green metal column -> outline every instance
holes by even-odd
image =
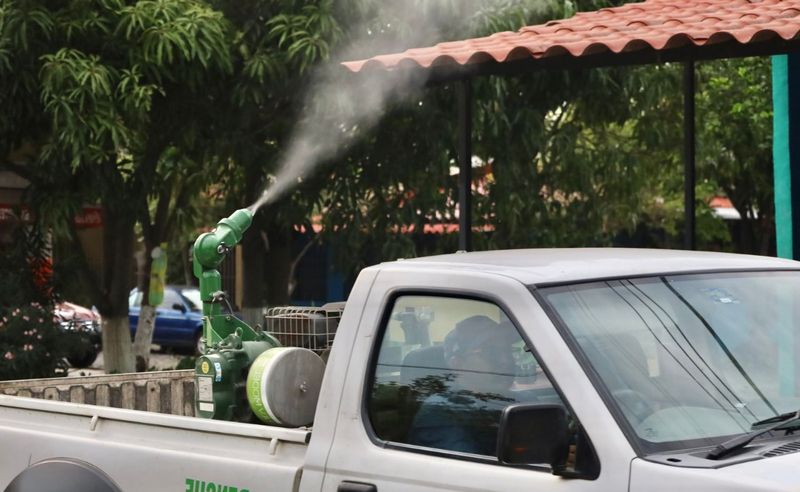
[[[800,54],[772,56],[773,116],[773,140],[775,219],[778,257],[800,260]]]
[[[774,194],[777,253],[779,257],[791,259],[800,259],[800,54],[772,56],[773,124]],[[800,353],[799,339],[796,335],[797,327],[797,312],[800,306],[795,305],[792,312],[779,313],[781,321],[775,328],[776,334],[782,341],[778,349],[777,360],[780,394],[788,396],[794,395],[798,388],[795,359]],[[788,292],[784,295],[791,296],[793,292]],[[789,301],[781,305],[792,305]]]

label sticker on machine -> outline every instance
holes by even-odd
[[[197,381],[198,401],[213,401],[213,393],[212,389],[213,385],[212,377],[197,377]]]
[[[215,381],[219,383],[222,379],[222,368],[220,363],[218,362],[214,362],[215,372]]]

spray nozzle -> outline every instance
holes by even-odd
[[[220,220],[215,229],[198,237],[194,245],[193,255],[195,262],[195,270],[199,268],[215,268],[241,239],[244,232],[252,223],[253,213],[247,209],[239,209],[227,218]]]
[[[240,241],[244,232],[252,224],[253,212],[246,209],[241,209],[236,211],[228,217],[219,221],[216,228],[210,232],[200,235],[194,243],[193,252],[193,272],[199,280],[201,296],[203,303],[203,313],[207,316],[221,314],[220,304],[221,300],[230,303],[226,299],[214,299],[222,288],[222,282],[220,272],[216,269],[225,257]]]

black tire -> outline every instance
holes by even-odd
[[[67,356],[67,360],[72,367],[81,369],[89,367],[96,360],[100,350],[99,344],[95,343],[90,337],[81,335],[78,339],[76,345]]]
[[[201,342],[203,334],[202,328],[198,328],[195,334],[194,341],[191,346],[182,346],[179,348],[175,347],[175,352],[184,355],[194,357],[204,355],[203,349],[203,345]]]

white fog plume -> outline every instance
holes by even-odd
[[[302,121],[296,126],[276,175],[270,176],[269,183],[259,199],[248,208],[253,212],[277,199],[311,174],[320,163],[336,157],[356,132],[366,130],[373,126],[383,114],[387,106],[425,84],[428,74],[421,70],[398,70],[390,72],[358,73],[349,74],[339,62],[366,58],[378,54],[399,52],[412,47],[425,46],[441,41],[444,27],[463,26],[465,32],[471,29],[487,27],[487,19],[507,9],[520,10],[519,3],[525,3],[528,10],[539,9],[549,4],[549,0],[537,0],[522,2],[510,0],[370,0],[376,2],[379,7],[376,18],[381,20],[373,25],[360,27],[357,31],[362,33],[343,50],[331,58],[336,61],[319,67],[315,73],[305,98],[306,113]]]
[[[356,130],[368,128],[375,124],[386,106],[401,94],[424,85],[424,78],[418,73],[405,72],[392,77],[376,74],[369,75],[353,74],[357,81],[342,84],[341,79],[324,74],[310,87],[315,93],[326,92],[332,93],[314,106],[324,108],[313,112],[296,127],[288,148],[278,170],[257,202],[249,207],[252,212],[275,200],[303,180],[321,163],[336,156]]]

